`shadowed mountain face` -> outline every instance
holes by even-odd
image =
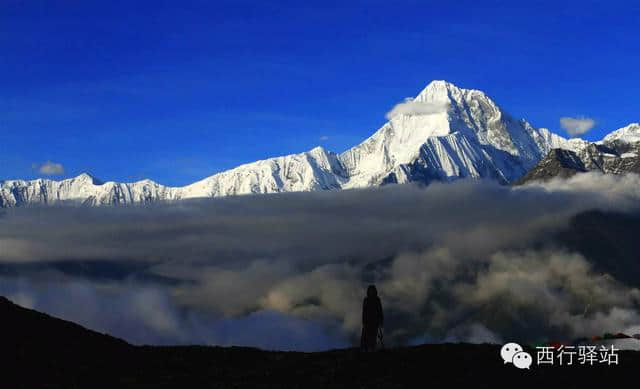
[[[3,369],[2,383],[8,387],[39,388],[114,388],[167,388],[171,387],[262,388],[288,387],[292,388],[371,387],[399,388],[420,385],[429,386],[494,387],[497,381],[517,383],[517,387],[541,388],[551,382],[558,387],[567,387],[621,384],[634,378],[640,361],[640,352],[619,351],[619,364],[609,366],[605,364],[564,366],[533,365],[530,370],[520,370],[510,365],[504,365],[499,353],[500,345],[441,344],[383,350],[375,353],[361,353],[354,349],[336,350],[318,353],[272,352],[249,348],[192,347],[134,347],[118,339],[91,331],[77,325],[17,306],[4,298],[0,298],[0,343],[2,347],[0,359]],[[535,355],[535,349],[525,349]]]
[[[606,174],[640,173],[640,141],[629,142],[616,138],[605,139],[603,142],[586,144],[582,147],[574,150],[554,149],[514,184],[518,185],[533,181],[545,181],[555,178],[567,178],[579,173],[594,171]]]
[[[640,214],[626,214],[595,211],[580,213],[570,220],[570,227],[557,234],[556,239],[558,243],[570,250],[578,252],[591,260],[596,271],[609,274],[615,278],[630,286],[640,287],[640,257],[637,240],[640,229]]]
[[[568,178],[578,173],[588,171],[577,154],[570,150],[558,149],[554,149],[523,177],[514,184],[519,185],[531,181],[541,180],[544,181],[557,177],[562,178]]]

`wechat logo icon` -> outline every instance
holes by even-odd
[[[510,342],[503,345],[501,349],[500,354],[504,362],[504,364],[511,363],[519,369],[530,369],[532,362],[532,356],[528,353],[523,351],[523,349],[520,345],[516,343]]]

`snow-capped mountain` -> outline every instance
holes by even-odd
[[[409,99],[382,127],[362,143],[340,154],[331,152],[319,147],[303,153],[267,159],[243,165],[214,175],[184,187],[167,187],[149,180],[131,183],[101,182],[87,174],[61,181],[42,179],[29,181],[19,180],[0,181],[0,207],[9,207],[30,204],[45,204],[70,201],[92,205],[123,204],[259,193],[328,190],[366,187],[392,183],[446,181],[467,177],[495,179],[503,183],[510,183],[522,177],[552,150],[559,148],[579,152],[585,149],[590,143],[579,139],[568,140],[543,128],[536,129],[526,121],[514,119],[481,91],[460,88],[445,81],[433,81],[413,99]],[[640,130],[633,125],[610,134],[604,141],[640,137]]]
[[[567,140],[544,129],[535,129],[526,121],[513,119],[481,91],[462,89],[444,81],[433,81],[411,102],[446,107],[438,112],[427,114],[408,114],[395,116],[367,140],[339,156],[349,178],[344,187],[363,187],[388,182],[406,182],[418,179],[432,179],[449,180],[465,177],[492,177],[504,182],[509,182],[520,177],[553,148],[566,146]]]

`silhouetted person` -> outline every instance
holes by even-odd
[[[380,299],[377,294],[377,290],[374,285],[370,285],[367,290],[367,295],[364,299],[363,304],[362,321],[363,327],[361,339],[361,348],[366,351],[371,351],[375,350],[377,337],[378,333],[378,329],[382,327],[384,318]]]

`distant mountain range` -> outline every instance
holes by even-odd
[[[90,205],[112,205],[247,194],[348,189],[375,186],[393,183],[448,181],[469,177],[493,179],[505,184],[519,183],[561,175],[565,176],[588,170],[597,170],[607,173],[638,172],[639,160],[640,125],[636,123],[610,133],[602,141],[593,143],[578,139],[566,139],[543,128],[534,128],[527,121],[514,119],[481,91],[460,88],[445,81],[433,81],[413,99],[408,99],[391,119],[362,143],[340,154],[318,147],[306,152],[253,162],[214,175],[184,187],[168,187],[149,180],[130,183],[102,182],[85,173],[74,178],[58,181],[46,179],[0,181],[0,207],[12,207],[33,204],[48,204],[68,202]]]

